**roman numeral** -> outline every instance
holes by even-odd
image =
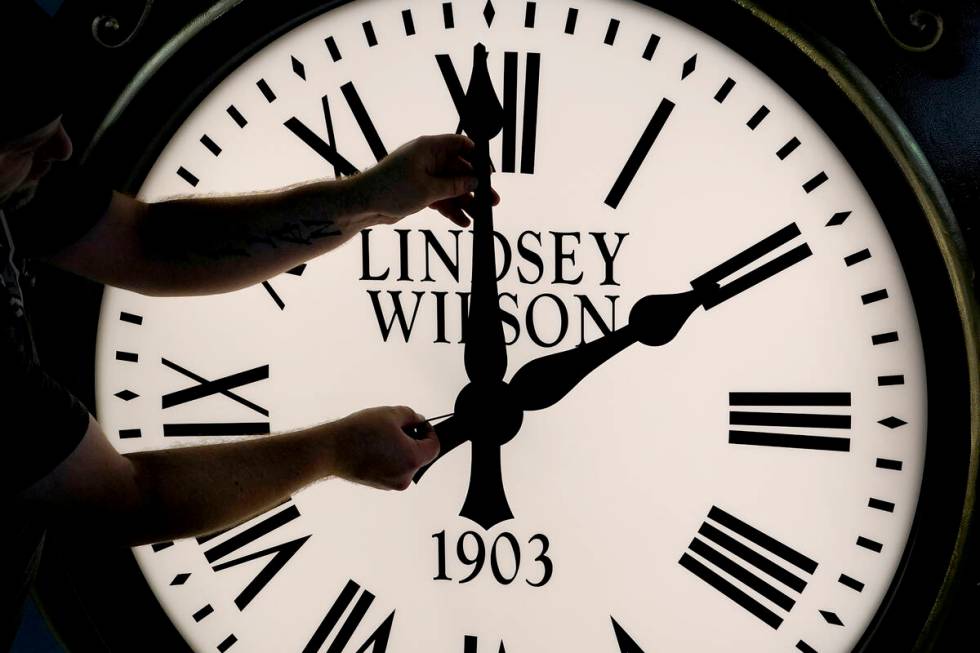
[[[394,609],[389,615],[368,637],[361,646],[356,649],[347,647],[375,598],[371,592],[364,590],[353,580],[348,580],[343,589],[328,609],[324,618],[303,650],[303,653],[318,653],[339,624],[335,637],[326,649],[324,653],[343,653],[348,650],[357,653],[386,653],[395,614]],[[353,601],[353,608],[344,616]],[[354,601],[360,591],[360,596]]]
[[[248,400],[232,391],[237,388],[269,378],[269,366],[265,365],[227,376],[211,381],[165,358],[161,358],[163,365],[197,382],[195,385],[163,395],[161,405],[164,410],[220,394],[265,417],[269,417],[269,411],[263,407]],[[271,424],[267,421],[253,422],[164,423],[164,437],[221,436],[269,434]]]
[[[500,171],[514,173],[516,169],[518,113],[521,119],[520,173],[531,175],[534,171],[541,55],[537,53],[527,53],[525,57],[525,73],[522,97],[523,103],[518,107],[519,83],[519,53],[509,51],[504,53],[503,107],[504,111],[504,120],[501,136],[501,150]],[[465,91],[449,54],[438,54],[435,58],[458,115],[462,115]],[[462,127],[461,122],[456,131],[461,134]]]
[[[790,594],[801,594],[807,585],[806,580],[797,575],[798,571],[812,576],[818,563],[717,507],[712,507],[698,532],[704,539],[695,537],[679,561],[683,567],[774,629],[778,628],[795,603]],[[780,559],[795,569],[786,567],[772,558]],[[749,541],[749,546],[731,534]]]
[[[280,310],[284,310],[286,305],[278,293],[269,281],[265,281],[261,284],[279,308]],[[284,272],[287,274],[301,278],[308,264],[304,263]],[[314,235],[313,237],[318,237]]]
[[[464,646],[463,653],[478,653],[478,640],[477,636],[467,635],[464,638]],[[507,653],[503,642],[501,642],[497,653]]]
[[[734,444],[846,452],[850,450],[850,437],[813,434],[820,431],[849,430],[851,426],[851,415],[838,413],[788,412],[786,408],[805,407],[849,407],[851,403],[851,393],[829,392],[731,392],[730,397],[730,425],[772,428],[779,430],[749,430],[732,428],[729,432],[729,443]],[[740,407],[750,407],[777,408],[776,412],[768,410],[741,410]]]
[[[618,206],[655,142],[675,106],[673,102],[665,98],[660,103],[643,132],[608,194],[605,200],[606,204],[614,209]]]
[[[312,535],[307,535],[287,541],[244,555],[230,559],[228,557],[283,527],[299,517],[300,513],[295,505],[290,504],[284,509],[262,517],[256,522],[208,549],[204,553],[206,559],[216,573],[217,572],[262,558],[269,558],[261,570],[234,599],[239,610],[244,610],[295,555]],[[203,544],[225,534],[221,533],[207,537],[199,538],[198,543]]]
[[[323,95],[321,101],[326,131],[326,141],[296,117],[289,118],[284,124],[290,131],[332,166],[336,177],[354,175],[359,171],[350,161],[338,152],[328,95]],[[341,91],[349,107],[362,134],[369,146],[375,159],[379,161],[387,155],[387,150],[353,83],[349,81],[341,87]]]
[[[795,264],[809,257],[812,253],[808,245],[804,242],[753,268],[751,266],[781,247],[801,236],[801,232],[795,222],[783,228],[692,281],[691,285],[700,297],[704,308],[708,310],[785,270]],[[728,278],[739,273],[742,275],[732,279]]]

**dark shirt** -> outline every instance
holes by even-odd
[[[0,464],[0,507],[6,531],[0,539],[0,597],[0,651],[6,651],[16,631],[23,602],[39,562],[45,529],[44,519],[18,498],[19,493],[48,474],[74,450],[87,431],[88,409],[41,368],[28,319],[33,278],[30,258],[55,253],[81,238],[104,213],[112,194],[105,187],[90,184],[78,170],[66,169],[55,178],[43,180],[33,201],[21,209],[0,211],[0,380],[0,417],[3,458]]]

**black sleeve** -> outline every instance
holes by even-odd
[[[0,323],[0,364],[6,387],[0,394],[0,416],[4,451],[0,484],[0,495],[9,496],[29,486],[49,473],[75,449],[86,433],[89,416],[88,411],[82,403],[47,374],[27,356],[10,331]]]
[[[107,211],[112,195],[112,189],[99,181],[95,174],[83,167],[69,163],[56,165],[48,175],[41,179],[34,199],[23,207],[13,211],[8,211],[7,217],[17,246],[29,257],[40,257],[54,254],[82,238]]]

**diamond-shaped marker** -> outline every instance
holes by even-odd
[[[682,70],[682,74],[681,78],[682,80],[689,76],[695,70],[697,63],[697,54],[690,57],[683,65]]]
[[[126,401],[129,401],[133,399],[138,397],[139,395],[127,389],[123,391],[116,393],[115,396]]]
[[[191,575],[190,573],[181,573],[174,577],[170,584],[172,586],[177,586],[182,585],[188,580]]]
[[[293,56],[291,56],[292,66],[293,72],[298,76],[305,81],[306,80],[305,67],[302,62],[301,62]]]
[[[838,226],[844,223],[844,222],[850,215],[852,211],[841,212],[835,213],[826,226],[828,227],[833,226]]]
[[[844,624],[836,614],[836,613],[828,611],[820,610],[820,614],[823,616],[827,623],[838,626],[843,626]]]
[[[880,419],[878,423],[891,429],[895,429],[908,423],[894,416],[889,417],[881,420]]]
[[[483,11],[483,15],[487,23],[488,27],[490,27],[495,16],[495,11],[491,1],[488,0]]]

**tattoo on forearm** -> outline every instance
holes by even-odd
[[[316,240],[340,236],[342,232],[331,219],[299,219],[287,223],[268,233],[241,232],[233,233],[218,230],[214,227],[201,227],[199,223],[182,230],[175,225],[158,225],[147,234],[147,241],[154,251],[164,256],[186,260],[192,257],[202,257],[214,260],[233,257],[245,258],[254,255],[256,246],[263,245],[276,250],[282,245],[313,245]],[[183,237],[186,232],[193,233],[191,237]]]

